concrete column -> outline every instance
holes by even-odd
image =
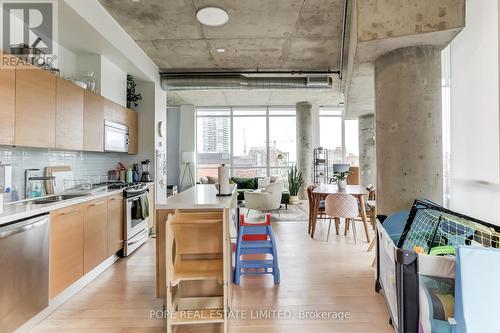
[[[412,47],[394,50],[376,59],[375,64],[376,108],[376,148],[377,170],[377,206],[379,214],[390,214],[400,210],[409,209],[414,199],[425,198],[441,204],[443,197],[443,170],[441,101],[441,48],[429,46],[423,47]]]
[[[375,136],[375,118],[374,114],[370,114],[359,117],[359,137],[360,167],[360,172],[361,184],[366,185],[372,184],[376,186],[376,179],[377,175],[376,168],[376,159]]]
[[[313,148],[313,140],[312,131],[313,127],[312,116],[312,104],[308,102],[300,102],[296,104],[296,131],[297,153],[297,166],[300,172],[301,171],[306,184],[307,185],[312,182],[312,170]],[[303,189],[299,194],[299,198],[303,200],[307,199],[306,185]]]

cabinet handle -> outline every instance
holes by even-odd
[[[112,201],[124,199],[121,197],[113,197],[109,199]]]
[[[105,201],[102,201],[97,203],[91,204],[91,207],[98,206],[105,203],[103,202]]]
[[[80,212],[79,211],[78,209],[75,209],[73,210],[60,213],[60,215],[70,215],[76,213]]]

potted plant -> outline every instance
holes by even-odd
[[[333,176],[336,179],[339,190],[345,190],[347,185],[347,179],[350,174],[351,176],[351,172],[349,171],[342,171],[344,172],[335,171]]]
[[[299,202],[298,195],[299,192],[304,185],[304,181],[303,177],[302,172],[299,171],[296,165],[295,164],[288,172],[288,181],[290,196],[289,203],[292,204],[296,204]]]
[[[136,93],[136,87],[137,85],[132,75],[127,75],[127,108],[131,108],[133,104],[136,108],[138,106],[138,102],[142,100],[142,96],[140,93]]]

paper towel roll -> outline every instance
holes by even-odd
[[[231,188],[229,183],[230,175],[230,168],[223,164],[218,168],[219,195],[226,195],[231,194]]]

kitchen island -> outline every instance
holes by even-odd
[[[234,223],[237,204],[236,188],[230,196],[217,196],[217,191],[214,185],[197,185],[192,188],[158,203],[156,207],[157,234],[156,243],[157,297],[164,299],[167,311],[171,315],[167,319],[168,332],[173,332],[175,325],[196,325],[200,324],[221,325],[222,331],[227,332],[227,314],[231,299],[231,228],[234,232]],[[185,316],[186,311],[194,311],[194,317]]]

